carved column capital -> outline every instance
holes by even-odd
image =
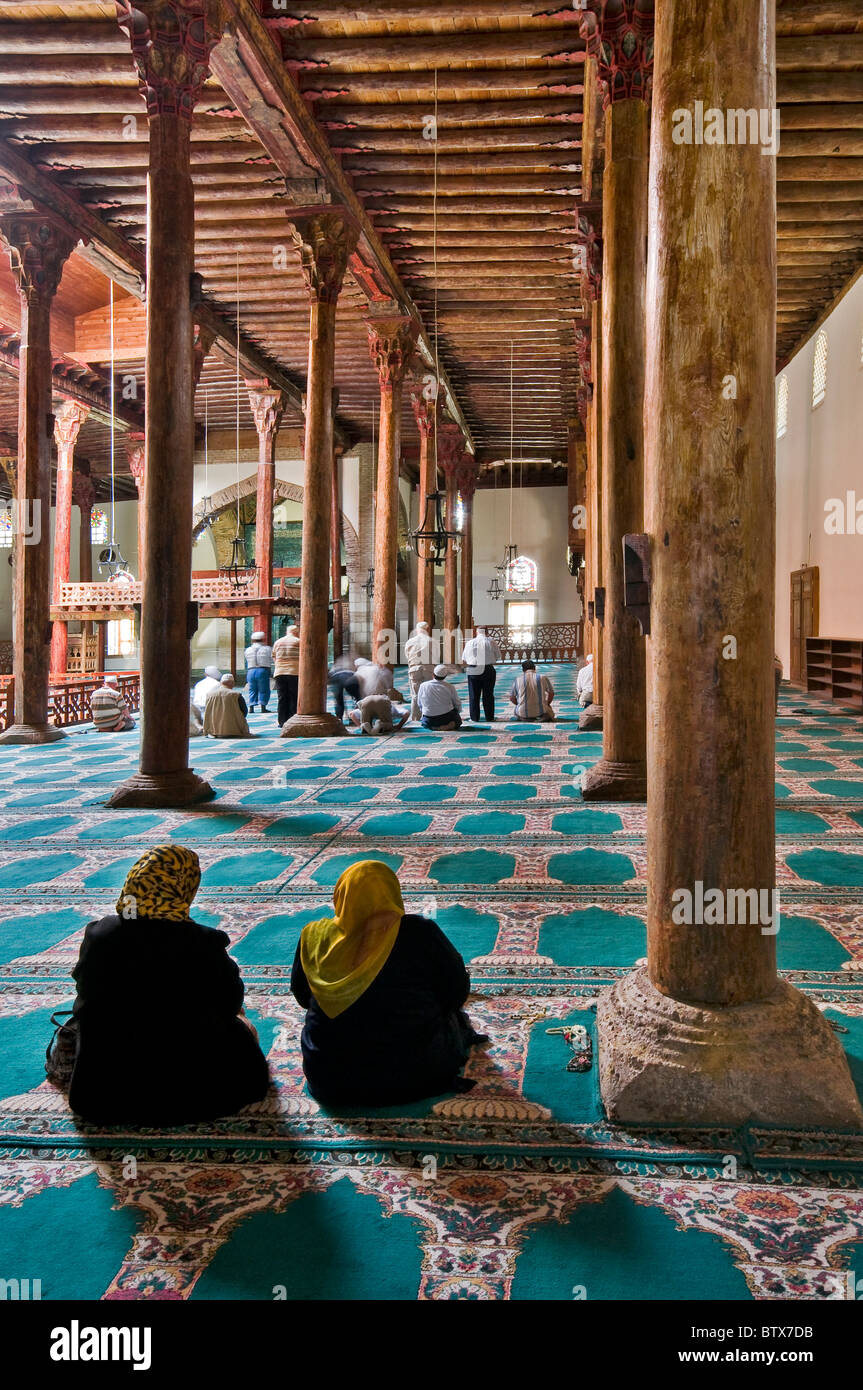
[[[593,302],[601,298],[603,247],[602,240],[599,230],[599,214],[581,208],[578,214],[575,240],[579,253],[578,260],[581,276],[582,302],[587,303]]]
[[[464,439],[461,429],[457,424],[451,421],[446,421],[438,428],[437,449],[437,461],[439,466],[443,471],[449,484],[451,478],[455,477],[458,471],[462,467],[465,456]]]
[[[54,415],[54,439],[58,452],[60,467],[71,468],[73,451],[82,425],[91,412],[89,406],[67,398],[62,403]]]
[[[439,418],[439,396],[437,383],[432,373],[422,374],[413,373],[410,380],[410,396],[414,415],[421,439],[426,440],[431,439]]]
[[[221,0],[115,0],[119,25],[127,31],[139,77],[139,88],[146,101],[148,117],[163,115],[179,115],[190,121],[208,73],[211,51],[221,38],[223,17]]]
[[[605,109],[615,101],[635,98],[650,101],[653,66],[654,0],[589,0],[580,22],[581,37],[585,40],[587,53],[596,59],[598,79]]]
[[[267,441],[268,446],[273,443],[278,432],[286,405],[285,395],[281,390],[272,387],[267,380],[247,380],[246,384],[255,425],[259,438]]]
[[[478,480],[478,467],[475,457],[469,453],[465,453],[456,471],[456,482],[458,490],[463,502],[468,507],[474,496]]]
[[[144,482],[146,457],[145,452],[145,436],[143,432],[130,430],[125,439],[128,468],[135,481],[139,496],[142,491]]]
[[[419,332],[419,324],[412,316],[399,313],[395,302],[389,301],[382,306],[370,306],[366,319],[371,359],[378,373],[381,388],[402,383],[411,363]]]
[[[359,227],[348,211],[340,205],[317,205],[310,207],[291,209],[289,214],[292,239],[300,254],[303,275],[311,299],[322,303],[335,304],[340,294],[349,259],[356,248],[359,236]]]
[[[79,507],[84,514],[89,515],[95,503],[95,487],[90,475],[75,468],[72,474],[72,502]]]
[[[49,307],[58,288],[65,263],[80,237],[65,221],[32,201],[10,181],[2,179],[0,183],[0,235],[8,252],[11,266],[19,293],[28,304],[38,301]]]

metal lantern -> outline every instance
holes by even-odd
[[[375,572],[373,567],[370,567],[368,571],[368,576],[364,585],[362,586],[368,598],[372,599],[374,594]]]
[[[494,600],[498,600],[503,596],[503,592],[497,573],[492,578],[491,582],[487,591],[488,597]]]
[[[503,573],[507,571],[510,566],[514,564],[518,556],[518,545],[511,543],[505,547],[505,550],[503,562],[496,567],[499,572]]]
[[[425,512],[422,524],[416,531],[410,534],[411,543],[417,555],[436,565],[444,564],[450,544],[460,544],[460,532],[447,530],[444,513],[444,494],[436,491],[427,495]]]
[[[245,592],[250,586],[255,576],[257,567],[246,562],[244,543],[242,538],[238,533],[232,541],[232,548],[231,559],[228,565],[220,566],[219,573],[221,578],[228,579],[233,590],[237,592]]]
[[[119,579],[122,583],[127,581],[132,577],[128,575],[129,565],[124,558],[118,546],[112,544],[100,551],[98,561],[100,574],[107,575],[109,582]]]

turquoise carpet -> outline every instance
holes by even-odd
[[[601,754],[601,734],[578,734],[573,668],[554,667],[560,719],[556,725],[483,724],[442,736],[412,729],[386,739],[280,740],[272,716],[252,716],[255,740],[240,744],[193,741],[193,763],[217,789],[217,800],[191,812],[109,813],[103,802],[137,759],[137,732],[104,737],[82,729],[57,746],[3,750],[0,798],[0,1268],[43,1280],[43,1297],[223,1299],[487,1299],[660,1298],[841,1298],[863,1251],[863,1138],[751,1127],[741,1131],[627,1132],[603,1120],[594,1072],[568,1073],[569,1045],[551,1028],[578,1021],[593,1033],[596,998],[645,954],[645,809],[582,804],[577,779]],[[158,1133],[80,1130],[41,1070],[52,1011],[72,1003],[70,975],[85,922],[110,910],[126,871],[146,845],[168,839],[195,846],[204,870],[196,917],[229,931],[275,1083],[266,1102],[215,1125]],[[470,965],[474,991],[469,1012],[492,1045],[472,1055],[473,1092],[389,1110],[326,1112],[304,1090],[298,1043],[301,1015],[289,993],[290,966],[302,925],[327,909],[332,885],[347,863],[377,857],[398,871],[408,907],[436,917]],[[835,1020],[859,1086],[863,1087],[863,719],[783,693],[777,731],[777,862],[783,915],[778,947],[780,969]]]

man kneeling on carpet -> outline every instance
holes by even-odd
[[[114,913],[87,925],[73,975],[78,989],[70,1023],[61,1025],[48,1051],[46,1070],[50,1081],[68,1091],[71,1110],[92,1124],[161,1127],[183,1125],[225,1116],[265,1097],[269,1084],[268,1068],[254,1029],[243,1013],[244,989],[236,962],[228,955],[229,938],[225,932],[191,921],[190,907],[202,878],[197,854],[184,847],[168,844],[150,848],[129,871]]]
[[[99,732],[115,732],[133,730],[135,725],[125,701],[120,694],[117,675],[109,674],[104,677],[103,685],[91,694],[90,699],[91,711],[94,729]]]
[[[463,1009],[471,985],[462,958],[435,922],[405,912],[398,878],[388,866],[375,861],[362,861],[343,871],[334,889],[335,917],[318,920],[303,927],[292,970],[291,991],[307,1013],[301,1039],[304,1071],[311,1095],[326,1105],[392,1105],[471,1088],[475,1083],[459,1075],[473,1045],[487,1040],[476,1033]]]
[[[364,735],[381,735],[390,734],[402,728],[409,718],[410,710],[392,701],[385,695],[371,695],[359,700],[355,709],[350,712],[349,718],[352,725]]]

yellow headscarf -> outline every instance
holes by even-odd
[[[150,848],[130,869],[116,906],[118,915],[127,919],[142,918],[166,919],[172,921],[190,921],[190,906],[200,884],[201,874],[198,856],[194,851],[171,843]]]
[[[386,962],[395,943],[405,908],[397,876],[388,866],[376,861],[362,861],[346,869],[337,881],[334,892],[335,919],[320,919],[305,926],[300,941],[301,962],[312,994],[326,1015],[334,1019],[357,1000],[372,983]]]

